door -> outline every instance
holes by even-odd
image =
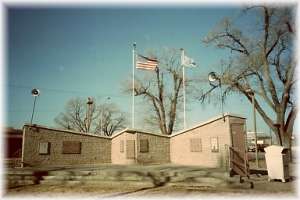
[[[135,159],[135,140],[126,140],[126,159]]]
[[[240,175],[241,176],[248,176],[249,168],[246,152],[245,135],[244,124],[231,124],[231,135],[232,145],[230,148],[230,163],[231,173]]]

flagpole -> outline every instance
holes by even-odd
[[[182,67],[183,83],[183,115],[184,121],[183,119],[184,123],[183,121],[184,125],[184,129],[186,129],[186,101],[185,86],[185,68],[183,64],[184,60],[184,50],[185,49],[181,48],[181,63]]]
[[[135,62],[136,58],[135,60],[136,43],[134,41],[133,45],[132,56],[132,80],[133,78],[132,85],[132,128],[134,128],[134,113],[135,109],[134,107],[135,101],[134,96],[135,98],[135,93],[134,89],[135,85],[134,84],[135,80],[134,82],[135,78]]]

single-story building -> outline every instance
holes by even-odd
[[[23,132],[21,129],[11,128],[13,127],[8,127],[4,129],[4,140],[6,145],[4,150],[5,152],[4,158],[4,162],[7,167],[17,167],[21,166],[22,146],[22,140]]]
[[[66,165],[83,164],[111,163],[111,139],[107,137],[84,133],[67,130],[61,130],[35,125],[24,125],[23,132],[23,143],[22,162],[24,165],[35,166]]]
[[[170,157],[171,163],[183,165],[195,165],[207,167],[224,167],[228,166],[228,162],[229,154],[228,147],[232,145],[237,134],[245,135],[245,118],[240,117],[227,114],[227,115],[215,117],[205,122],[199,124],[193,127],[179,132],[175,134],[170,136]],[[240,132],[236,132],[236,126],[241,127],[237,129]],[[242,139],[242,144],[246,141]]]
[[[170,163],[170,139],[168,136],[156,134],[150,132],[146,132],[137,130],[126,129],[112,136],[112,150],[111,159],[113,164],[131,164],[135,163],[142,164],[149,164]]]
[[[10,127],[6,128],[5,127],[4,134],[6,145],[6,150],[5,159],[20,158],[21,158],[22,150],[22,139],[23,133],[21,129],[17,129]]]
[[[68,130],[61,130],[35,125],[25,125],[23,129],[23,141],[22,162],[26,165],[36,166],[47,165],[99,164],[100,163],[125,164],[152,164],[171,163],[183,165],[195,165],[209,167],[218,167],[227,166],[229,157],[228,147],[233,146],[243,151],[245,150],[245,125],[246,121],[243,117],[227,114],[223,116],[219,116],[190,128],[171,135],[164,135],[132,129],[125,129],[115,134],[110,137],[106,137],[88,133],[77,132]]]

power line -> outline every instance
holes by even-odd
[[[90,94],[90,92],[84,91],[73,90],[57,89],[44,87],[40,87],[38,88],[44,91],[49,91],[59,93],[64,93],[81,94]],[[34,87],[32,86],[21,85],[13,84],[7,84],[8,87],[20,88],[27,89],[31,89]],[[111,96],[109,97],[123,98],[127,98],[126,95],[107,94],[103,94],[98,96],[104,97]]]
[[[14,113],[27,113],[32,111],[30,110],[8,110],[5,112]],[[53,112],[61,112],[57,110],[56,111],[54,110],[39,110],[35,112],[43,112],[43,113],[47,112],[45,113],[50,112],[48,113]]]

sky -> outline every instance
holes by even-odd
[[[131,96],[122,92],[122,85],[125,80],[130,80],[132,69],[132,43],[136,41],[138,53],[144,54],[149,49],[159,50],[165,48],[184,48],[187,55],[195,60],[198,66],[195,68],[186,70],[187,77],[219,70],[218,65],[221,59],[225,59],[229,56],[228,52],[204,45],[201,41],[224,17],[238,18],[241,10],[237,7],[203,7],[199,6],[187,7],[112,7],[74,8],[70,7],[58,8],[32,8],[28,7],[12,7],[8,8],[6,25],[7,35],[6,51],[7,59],[5,86],[6,90],[6,126],[21,128],[25,123],[30,122],[34,98],[30,94],[32,88],[40,88],[41,94],[37,99],[34,123],[46,126],[55,127],[54,118],[63,111],[66,103],[69,99],[76,97],[86,98],[92,96],[104,101],[107,97],[111,97],[110,101],[117,104],[122,111],[126,112],[130,123],[131,111]],[[220,114],[221,110],[219,105],[206,103],[202,104],[191,96],[186,96],[190,103],[187,107],[187,126],[190,127]],[[233,95],[228,100],[224,108],[224,112],[234,113],[247,118],[247,130],[252,129],[252,106],[244,97]],[[258,131],[269,133],[269,129],[257,114]],[[144,110],[137,104],[136,111],[136,117]],[[138,128],[142,128],[141,123],[136,123]],[[199,88],[208,86],[199,85]],[[137,97],[137,101],[143,101]]]

